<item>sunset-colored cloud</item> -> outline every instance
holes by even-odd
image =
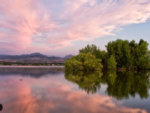
[[[67,46],[71,46],[73,41],[81,40],[85,41],[90,40],[104,36],[111,35],[115,35],[112,31],[116,30],[125,25],[142,23],[147,21],[150,17],[150,1],[146,0],[142,2],[141,0],[118,0],[120,1],[114,0],[60,0],[60,2],[52,0],[0,0],[1,4],[0,5],[0,52],[7,53],[17,53],[39,51],[47,51],[51,49],[64,47]]]

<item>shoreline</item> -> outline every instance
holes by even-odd
[[[55,67],[64,68],[64,66],[34,66],[22,65],[14,66],[16,65],[0,65],[0,69],[2,67],[13,67],[11,68],[16,67],[28,67],[26,68],[31,67],[37,67],[42,68],[46,67],[55,68]]]

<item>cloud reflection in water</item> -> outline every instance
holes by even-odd
[[[10,74],[13,76],[9,76],[9,78],[13,79],[14,82],[7,83],[2,80],[5,80],[8,76],[0,74],[0,101],[6,109],[3,109],[2,113],[42,113],[93,113],[109,113],[111,109],[111,113],[121,112],[126,113],[126,112],[133,113],[137,113],[139,112],[146,113],[146,110],[135,108],[129,108],[122,106],[121,102],[115,101],[114,102],[113,98],[108,96],[99,94],[98,93],[91,95],[90,93],[89,95],[84,91],[79,90],[75,90],[76,85],[73,84],[69,82],[64,79],[64,72],[62,71],[63,72],[58,72],[60,76],[54,76],[49,78],[41,77],[37,80],[36,77],[24,77],[20,74],[19,76],[15,76],[14,74]],[[47,76],[54,75],[56,75],[53,73],[48,73]],[[19,81],[21,76],[22,77],[23,81]]]

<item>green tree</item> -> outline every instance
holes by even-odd
[[[112,54],[111,57],[108,59],[107,64],[107,68],[111,70],[115,70],[116,68],[117,63],[115,58]]]
[[[107,52],[103,50],[102,52],[99,48],[100,47],[98,47],[95,45],[94,44],[90,45],[88,44],[86,47],[79,50],[79,53],[90,53],[96,57],[96,58],[104,60],[103,59],[105,58],[106,53]]]
[[[134,51],[134,65],[139,69],[146,69],[147,68],[149,64],[149,60],[148,53],[149,53],[148,48],[148,43],[146,41],[140,40],[139,44]]]
[[[88,44],[84,49],[83,47],[80,51],[79,49],[79,53],[90,53],[95,56],[97,56],[99,53],[100,49],[95,45],[94,44],[90,45]]]
[[[103,67],[103,65],[101,63],[101,59],[96,59],[95,56],[90,53],[88,53],[84,54],[86,53],[81,53],[78,55],[73,57],[66,60],[65,64],[65,68],[68,70],[77,70],[90,71],[94,71],[98,70],[101,71]]]
[[[129,42],[130,41],[126,40],[116,39],[118,40],[109,42],[106,46],[107,52],[103,50],[102,52],[96,45],[92,44],[93,45],[88,45],[80,50],[79,51],[80,54],[72,58],[67,60],[65,64],[65,67],[69,69],[69,68],[75,70],[97,70],[101,70],[103,66],[103,69],[116,69],[116,67],[121,70],[145,69],[149,68],[150,64],[150,55],[148,49],[148,43],[141,39],[138,44],[133,40]]]
[[[129,41],[127,40],[125,40],[124,42],[123,40],[122,51],[123,56],[122,61],[123,63],[121,67],[125,67],[129,69],[129,71],[131,67],[132,69],[133,65],[133,60],[131,56],[130,51]]]
[[[150,62],[149,60],[148,51],[148,43],[145,41],[141,39],[139,42],[140,43],[136,43],[133,39],[130,43],[128,40],[124,40],[118,39],[115,41],[109,42],[106,46],[108,58],[112,55],[115,57],[117,63],[117,67],[122,68],[122,67],[128,69],[128,70],[136,68],[137,69],[146,69],[148,66]]]

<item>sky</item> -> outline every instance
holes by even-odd
[[[110,41],[118,39],[126,39],[130,41],[134,39],[137,43],[141,39],[143,39],[150,43],[150,30],[150,0],[0,0],[0,54],[18,55],[23,54],[28,54],[38,52],[46,55],[63,56],[70,54],[74,55],[78,55],[78,50],[84,47],[88,44],[94,44],[99,47],[103,50],[105,50],[105,45]]]

